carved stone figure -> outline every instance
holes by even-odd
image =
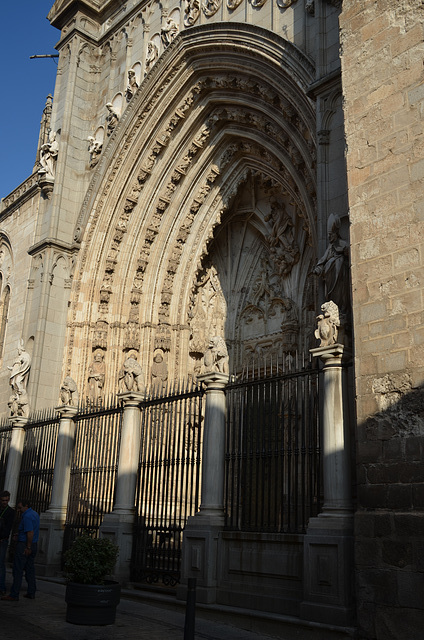
[[[340,238],[340,229],[341,222],[339,217],[331,214],[328,221],[328,234],[329,244],[324,254],[317,263],[313,271],[313,273],[323,278],[325,286],[325,291],[326,301],[332,300],[338,306],[340,313],[345,313],[349,307],[348,254],[348,243]]]
[[[209,17],[213,15],[217,12],[221,5],[221,0],[203,0],[202,3],[202,8],[205,15]]]
[[[315,337],[320,340],[320,346],[329,346],[337,342],[338,332],[340,325],[339,310],[337,306],[334,302],[330,301],[325,303],[320,307],[323,313],[317,316],[318,325],[315,331]]]
[[[177,35],[179,30],[177,25],[171,17],[167,17],[167,18],[161,30],[161,35],[162,41],[165,47],[169,45]]]
[[[63,381],[60,390],[60,401],[62,405],[71,406],[77,407],[79,402],[79,397],[76,382],[68,375]]]
[[[102,149],[102,143],[98,140],[96,140],[93,136],[89,136],[88,139],[89,144],[88,149],[90,156],[90,167],[94,168],[93,167],[97,165]]]
[[[133,69],[129,69],[128,74],[128,83],[125,94],[127,102],[129,102],[132,98],[136,92],[139,86],[136,79],[136,75],[134,70]]]
[[[298,262],[300,255],[299,248],[294,237],[294,226],[291,217],[287,212],[283,204],[274,199],[271,202],[271,211],[269,215],[264,218],[265,222],[270,222],[271,228],[271,232],[266,238],[269,248],[271,258],[280,276],[284,277],[289,275],[294,265]]]
[[[37,173],[42,174],[47,178],[54,179],[55,175],[55,168],[59,149],[59,145],[56,139],[56,132],[50,131],[49,135],[48,142],[42,145],[40,152],[40,161],[41,167]]]
[[[113,132],[119,120],[119,115],[116,110],[112,103],[111,104],[110,102],[106,104],[106,108],[107,108],[109,113],[108,114],[106,119],[107,125],[107,136],[109,137]]]
[[[25,349],[23,345],[23,341],[21,340],[18,347],[18,355],[13,363],[12,367],[7,367],[10,371],[10,376],[9,383],[15,393],[19,396],[25,393],[31,365],[31,356]]]
[[[159,53],[157,45],[151,40],[150,42],[149,40],[147,51],[145,65],[145,74],[147,74],[153,66],[159,55]]]
[[[203,373],[218,372],[228,374],[229,372],[229,358],[225,340],[219,336],[215,336],[210,339],[208,348],[204,356]]]
[[[13,394],[9,399],[8,404],[10,411],[10,417],[20,417],[29,418],[29,404],[28,395],[26,391],[21,394]]]
[[[168,377],[168,369],[162,351],[158,350],[155,355],[151,370],[152,389],[159,391],[166,388]]]
[[[197,20],[199,16],[200,12],[200,0],[186,0],[185,7],[184,26],[188,27],[192,26]]]
[[[140,392],[144,391],[144,380],[142,366],[137,362],[135,353],[131,352],[126,360],[125,360],[119,373],[119,382],[121,391],[129,391]]]
[[[93,361],[89,367],[88,372],[88,397],[90,401],[97,402],[102,397],[105,378],[105,366],[103,352],[100,350],[96,350],[93,357]]]

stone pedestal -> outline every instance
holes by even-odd
[[[12,430],[11,439],[4,485],[4,489],[10,491],[10,506],[15,506],[17,500],[21,496],[17,496],[17,493],[19,485],[19,477],[20,473],[22,456],[25,438],[25,430],[24,428],[28,421],[28,418],[19,417],[11,418]]]
[[[304,542],[304,599],[301,605],[301,618],[329,624],[350,625],[353,621],[353,521],[352,496],[351,460],[347,389],[344,378],[346,374],[344,366],[346,360],[350,357],[343,345],[336,344],[311,350],[314,357],[320,357],[324,364],[323,375],[323,405],[322,444],[324,499],[323,508],[319,516],[310,520]]]
[[[133,530],[135,511],[135,496],[140,452],[141,432],[141,411],[140,406],[145,397],[143,393],[127,392],[119,395],[124,405],[123,421],[121,435],[118,467],[115,491],[115,501],[112,513],[105,515],[100,530],[100,535],[111,539],[114,543],[119,545],[119,554],[114,573],[114,577],[123,585],[130,581],[130,567],[132,554]]]
[[[211,603],[216,601],[218,559],[217,555],[219,535],[224,526],[224,509],[225,433],[226,410],[225,389],[229,375],[215,372],[199,376],[198,380],[202,381],[206,386],[206,394],[202,460],[201,504],[197,514],[189,518],[184,531],[182,558],[181,583],[177,591],[177,598],[185,600],[188,578],[197,578],[196,600],[200,602]]]
[[[39,550],[37,556],[37,571],[39,575],[50,576],[57,575],[61,570],[64,528],[66,518],[70,479],[70,474],[75,437],[75,423],[74,418],[78,411],[77,407],[69,406],[60,406],[56,410],[60,415],[60,422],[54,470],[51,501],[48,510],[40,515],[40,537]]]

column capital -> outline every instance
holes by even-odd
[[[208,390],[224,390],[229,381],[229,374],[219,372],[211,371],[197,376],[197,380],[204,383]]]
[[[329,366],[340,365],[351,360],[351,350],[340,343],[335,343],[335,344],[317,347],[309,350],[313,357],[318,357],[321,359],[325,366]]]
[[[146,399],[146,394],[138,392],[127,391],[118,394],[118,397],[122,402],[125,407],[130,406],[137,407]]]
[[[55,411],[59,413],[61,419],[62,418],[73,418],[78,412],[78,407],[73,406],[69,405],[61,405],[57,407],[56,406]]]
[[[24,428],[28,422],[28,418],[24,417],[13,417],[9,419],[12,426],[12,428]]]

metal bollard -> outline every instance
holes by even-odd
[[[186,605],[186,609],[184,631],[184,640],[194,640],[195,636],[195,617],[196,595],[196,578],[188,578],[187,598]]]

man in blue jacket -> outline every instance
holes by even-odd
[[[10,533],[12,528],[15,516],[15,510],[9,506],[10,493],[5,490],[0,493],[0,597],[6,594],[5,578],[6,572],[6,557]]]
[[[17,509],[22,515],[18,530],[18,540],[16,548],[13,569],[13,582],[10,594],[2,597],[1,600],[6,601],[18,601],[24,570],[28,586],[27,593],[23,596],[34,600],[36,588],[34,561],[37,551],[37,546],[39,534],[40,519],[38,514],[30,507],[29,501],[25,499],[21,499],[17,505]]]

